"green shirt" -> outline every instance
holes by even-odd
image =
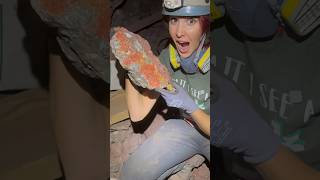
[[[193,99],[200,109],[201,109],[208,114],[210,114],[210,71],[204,74],[200,72],[198,72],[194,74],[186,74],[179,69],[173,69],[170,62],[168,47],[161,52],[159,58],[162,64],[166,66],[166,67],[170,73],[172,78],[172,81],[176,82],[177,84],[184,88]]]

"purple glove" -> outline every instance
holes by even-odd
[[[245,98],[232,83],[232,82],[213,73],[211,80],[218,87],[214,93],[218,93],[218,99],[211,106],[211,144],[217,147],[221,147],[229,149],[236,153],[242,154],[244,159],[248,162],[254,164],[260,163],[271,159],[276,153],[280,145],[280,138],[273,133],[273,131],[265,121],[258,115]]]
[[[190,114],[196,110],[198,109],[198,107],[197,105],[184,89],[175,83],[174,84],[175,90],[174,92],[170,92],[164,89],[156,89],[156,91],[160,93],[163,98],[166,102],[166,104],[170,107],[174,107],[179,108],[185,111],[189,114]]]

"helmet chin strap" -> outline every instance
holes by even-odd
[[[200,59],[199,58],[200,54],[203,49],[204,41],[205,43],[206,33],[204,33],[201,38],[200,44],[199,45],[196,51],[193,52],[190,56],[186,58],[182,58],[180,57],[181,60],[180,61],[181,66],[184,71],[189,74],[193,74],[199,71],[198,67],[198,63]]]

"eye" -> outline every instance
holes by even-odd
[[[177,21],[178,21],[176,17],[170,17],[169,20],[169,24],[173,25],[177,23]]]
[[[187,19],[187,24],[189,25],[193,25],[197,23],[198,22],[198,18],[192,17]]]

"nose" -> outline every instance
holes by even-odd
[[[178,20],[176,32],[176,36],[179,38],[183,36],[184,34],[184,28],[185,28],[182,21],[180,20]]]

